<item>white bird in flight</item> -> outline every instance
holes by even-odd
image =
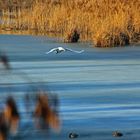
[[[52,52],[56,52],[56,54],[59,53],[67,51],[75,52],[76,53],[81,53],[85,51],[83,50],[78,51],[67,48],[59,47],[55,48],[54,48],[47,52],[45,53],[48,54]]]

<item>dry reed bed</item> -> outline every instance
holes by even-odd
[[[5,21],[9,20],[10,24],[5,24],[1,25],[1,28],[5,28],[2,26],[11,26],[12,29],[36,30],[36,31],[44,33],[45,32],[57,32],[63,34],[64,37],[66,37],[68,33],[72,30],[76,28],[80,33],[83,40],[86,39],[93,40],[95,46],[102,47],[107,47],[121,45],[125,45],[134,42],[140,41],[140,1],[136,0],[78,0],[45,0],[41,2],[43,0],[36,0],[33,4],[31,8],[27,9],[22,9],[13,12],[14,19],[3,15],[2,20]]]

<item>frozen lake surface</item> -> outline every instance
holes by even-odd
[[[32,139],[39,140],[45,140],[47,136],[44,134],[35,132],[31,126],[32,122],[29,118],[24,115],[24,108],[23,97],[28,90],[32,89],[32,87],[38,86],[48,90],[58,95],[60,104],[60,114],[62,122],[62,130],[59,135],[52,132],[48,138],[51,140],[58,139],[63,140],[63,139],[67,140],[70,132],[75,132],[79,134],[78,140],[113,140],[112,132],[117,130],[122,132],[124,135],[121,139],[135,140],[140,138],[139,132],[140,130],[140,46],[131,47],[133,46],[114,48],[94,48],[91,43],[65,44],[56,38],[52,38],[31,36],[1,35],[0,36],[0,50],[5,51],[9,58],[11,66],[13,70],[10,72],[3,70],[2,64],[0,64],[0,92],[1,90],[0,100],[2,105],[5,95],[8,93],[12,94],[17,97],[20,110],[23,115],[21,122],[20,134],[10,139],[19,139],[28,140]],[[52,53],[47,55],[44,53],[57,46],[67,47],[78,51],[84,49],[83,53],[79,54],[71,52],[66,52],[58,54]]]

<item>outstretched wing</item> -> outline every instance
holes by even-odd
[[[81,50],[79,51],[67,48],[65,48],[65,50],[77,53],[81,53],[85,51],[83,50]]]
[[[54,48],[49,51],[45,53],[48,54],[56,50],[56,48]]]

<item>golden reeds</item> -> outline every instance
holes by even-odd
[[[119,45],[125,45],[130,43],[134,41],[140,41],[140,1],[136,0],[79,0],[35,0],[30,8],[21,8],[13,12],[13,18],[10,17],[8,12],[5,16],[3,11],[2,21],[7,21],[11,24],[0,24],[1,28],[8,27],[12,29],[30,30],[34,30],[38,32],[45,33],[49,32],[60,33],[65,37],[70,31],[76,28],[80,32],[82,40],[93,40],[95,46],[103,47],[107,47]],[[12,18],[12,23],[10,22]]]

